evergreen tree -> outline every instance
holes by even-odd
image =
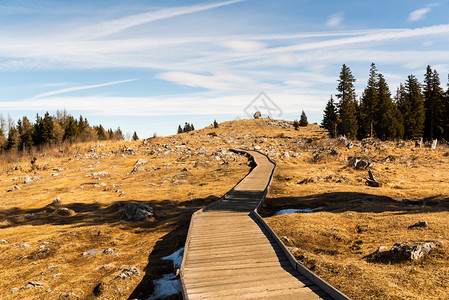
[[[391,98],[391,94],[387,83],[383,75],[379,73],[378,76],[378,83],[377,81],[378,89],[377,93],[378,95],[378,108],[376,114],[377,123],[376,121],[375,131],[378,137],[384,140],[391,138],[402,138],[403,132],[402,117],[401,119],[400,112],[394,104]]]
[[[178,134],[183,133],[183,129],[182,129],[181,125],[179,125],[177,131]]]
[[[107,133],[106,131],[101,124],[100,125],[95,127],[96,132],[99,140],[106,140],[107,138]]]
[[[339,82],[337,89],[339,93],[335,96],[340,100],[338,105],[339,109],[339,116],[341,120],[338,130],[340,134],[346,135],[350,138],[355,138],[357,135],[358,126],[357,121],[357,113],[358,107],[355,92],[354,85],[353,85],[356,80],[353,76],[349,68],[344,64],[343,64],[342,68],[338,82]]]
[[[133,142],[134,141],[140,140],[139,139],[139,138],[135,130],[132,137]]]
[[[306,115],[304,111],[305,110],[302,110],[301,117],[300,116],[299,126],[304,127],[306,127],[308,124],[307,116]]]
[[[426,71],[423,89],[425,112],[425,122],[424,137],[429,140],[433,140],[435,138],[439,138],[439,139],[443,137],[443,128],[444,126],[443,121],[444,116],[443,101],[444,92],[440,86],[440,81],[439,76],[436,70],[432,71],[432,70],[429,64]]]
[[[419,138],[423,136],[424,129],[425,113],[423,95],[421,90],[421,86],[417,79],[414,75],[409,75],[405,85],[405,99],[401,100],[403,101],[401,108],[401,111],[403,115],[404,129],[404,137],[407,139],[414,139]]]
[[[367,85],[362,95],[360,103],[360,113],[359,117],[360,119],[359,130],[358,134],[360,138],[370,137],[374,137],[374,129],[378,112],[379,95],[378,76],[377,69],[374,63],[372,63],[368,80]]]
[[[219,126],[219,125],[215,119],[214,118],[214,123],[213,124],[214,128],[218,128]]]
[[[295,130],[299,130],[300,124],[301,123],[297,120],[294,120],[293,122],[293,126]]]
[[[335,137],[336,133],[337,119],[337,109],[334,103],[334,102],[332,95],[330,99],[327,103],[325,108],[322,123],[323,127],[328,130],[331,136],[331,137]]]
[[[64,140],[68,140],[73,141],[77,135],[77,129],[78,131],[77,125],[73,117],[71,116],[67,116],[66,121],[66,123],[64,135]],[[103,134],[104,136],[106,135],[104,134]],[[98,134],[98,129],[97,132]]]
[[[17,130],[15,127],[11,127],[8,132],[8,136],[6,144],[6,150],[15,150],[18,148],[19,140],[19,135]]]
[[[194,123],[190,124],[190,130],[193,131],[195,130],[195,128],[193,124]]]
[[[34,129],[30,122],[26,116],[24,116],[20,122],[20,119],[17,126],[17,130],[19,135],[19,142],[18,149],[21,150],[30,149],[33,145],[33,129]]]

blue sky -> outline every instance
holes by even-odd
[[[335,91],[338,76],[343,62],[350,67],[356,79],[357,94],[362,95],[371,62],[375,62],[380,72],[385,75],[392,91],[411,74],[415,74],[421,81],[428,63],[439,72],[442,84],[446,85],[449,68],[449,1],[344,1],[296,0],[166,1],[103,0],[55,1],[3,0],[0,5],[0,112],[5,117],[9,114],[16,120],[24,114],[33,120],[36,113],[55,112],[64,108],[75,116],[82,114],[93,124],[102,124],[108,128],[121,127],[124,132],[137,131],[140,137],[149,137],[155,132],[161,135],[174,134],[179,123],[190,122],[198,128],[211,124],[213,120],[222,121],[248,117],[246,113],[259,104],[252,102],[261,91],[265,92],[279,109],[274,117],[294,120],[304,109],[310,122],[320,122],[325,103]]]

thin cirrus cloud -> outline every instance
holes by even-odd
[[[246,0],[230,0],[232,1],[227,1],[209,4],[203,4],[170,8],[128,16],[113,20],[106,21],[90,26],[86,27],[80,31],[80,35],[86,35],[90,38],[97,38],[110,35],[124,30],[130,28],[140,25],[160,20],[166,19],[183,15],[195,13],[241,2]]]
[[[331,27],[335,27],[340,26],[344,19],[341,15],[334,15],[330,17],[326,23],[327,26]]]
[[[256,81],[252,79],[242,76],[234,74],[226,73],[215,73],[211,75],[207,75],[197,74],[189,72],[180,72],[174,71],[172,72],[166,72],[158,75],[158,78],[167,81],[186,86],[192,87],[196,87],[213,90],[224,91],[228,91],[249,88],[247,86],[256,85]]]
[[[127,79],[129,80],[124,80],[105,83],[101,84],[93,85],[89,85],[73,87],[61,89],[56,90],[39,94],[33,97],[33,99],[37,99],[42,98],[53,96],[61,94],[73,92],[90,89],[108,86],[135,81],[138,79]]]
[[[221,42],[221,45],[236,52],[245,53],[249,53],[259,51],[265,48],[267,44],[260,42],[256,41],[244,40],[228,40]]]
[[[438,6],[438,4],[430,4],[425,7],[413,11],[409,14],[408,21],[413,22],[418,21],[424,19],[427,15],[427,14],[431,12],[431,8],[435,6]]]

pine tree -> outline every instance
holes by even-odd
[[[373,138],[375,125],[377,118],[379,97],[378,88],[379,90],[378,81],[378,74],[377,69],[374,63],[372,63],[368,80],[367,85],[362,95],[360,103],[360,117],[359,132],[358,134],[360,138],[364,138],[368,136]]]
[[[178,134],[183,133],[183,129],[182,129],[181,125],[179,125],[177,131]]]
[[[439,75],[435,69],[433,72],[430,66],[427,66],[424,83],[423,89],[425,112],[425,122],[424,137],[429,140],[433,140],[435,138],[439,138],[439,139],[443,137],[443,126],[444,128],[443,120],[444,116],[443,101],[444,92],[440,86],[440,82]]]
[[[134,141],[140,140],[139,139],[139,138],[135,130],[132,137],[133,142]]]
[[[305,110],[302,110],[301,117],[300,116],[299,126],[304,127],[306,127],[308,124],[307,116],[306,115],[304,111]]]
[[[294,120],[293,122],[293,126],[295,130],[299,130],[300,124],[298,120]]]
[[[214,118],[214,123],[213,124],[214,128],[218,128],[219,126],[219,125],[215,119]]]
[[[10,127],[9,131],[8,132],[8,136],[6,144],[6,150],[14,150],[18,148],[19,140],[19,135],[17,129],[14,127]]]
[[[33,132],[34,128],[26,116],[24,116],[21,121],[19,120],[17,128],[19,136],[19,144],[18,146],[19,150],[31,149],[33,145]]]
[[[337,112],[332,95],[330,99],[327,103],[324,111],[322,123],[323,127],[328,130],[331,136],[331,137],[335,137],[336,133],[337,119]]]
[[[404,120],[404,137],[407,139],[414,139],[419,138],[423,136],[424,129],[425,113],[423,95],[421,90],[421,86],[417,79],[414,75],[409,75],[405,85],[405,99],[403,99],[401,110]]]
[[[357,121],[357,113],[358,107],[353,83],[357,80],[353,76],[349,68],[344,64],[340,73],[339,82],[337,89],[339,93],[335,96],[340,100],[338,105],[339,109],[339,116],[341,120],[338,130],[340,134],[346,135],[350,138],[355,138],[357,135],[358,126]]]
[[[378,96],[378,102],[376,115],[377,123],[376,121],[375,131],[378,137],[384,140],[392,138],[402,138],[403,130],[402,119],[400,116],[400,112],[394,104],[391,98],[391,94],[387,83],[383,75],[379,73],[378,76],[378,88],[377,92]]]

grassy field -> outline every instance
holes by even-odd
[[[415,148],[414,143],[376,142],[367,142],[347,148],[344,141],[321,139],[301,146],[296,151],[302,154],[297,158],[285,158],[278,163],[273,182],[262,211],[267,221],[283,239],[296,258],[319,275],[353,299],[449,299],[449,293],[449,232],[449,147],[441,146],[434,150],[427,148]],[[434,242],[440,246],[431,251],[429,256],[417,261],[400,261],[380,258],[374,254],[379,247],[384,247],[381,253],[385,254],[397,242],[423,242]],[[348,159],[352,156],[371,161],[374,174],[383,185],[378,188],[365,185],[366,170],[358,170],[348,165]],[[301,213],[273,216],[275,212],[284,209],[306,209],[321,208],[312,213]],[[419,221],[429,222],[427,228],[408,228]],[[293,142],[290,146],[295,149]]]
[[[0,210],[0,294],[2,299],[40,299],[69,298],[94,299],[93,290],[99,283],[103,284],[101,299],[147,298],[153,291],[152,281],[174,271],[171,262],[160,260],[183,246],[191,214],[222,196],[247,174],[249,168],[247,158],[229,152],[229,148],[247,147],[267,153],[278,165],[262,214],[284,240],[296,257],[321,276],[354,299],[444,299],[449,297],[448,237],[449,149],[443,145],[432,151],[428,148],[415,148],[413,143],[367,142],[347,147],[348,141],[327,139],[325,130],[314,124],[295,132],[292,122],[262,119],[224,122],[217,128],[209,127],[189,133],[134,142],[102,142],[87,144],[64,145],[35,155],[38,161],[31,165],[32,156],[3,156],[0,165],[0,192],[2,196]],[[370,255],[381,246],[391,248],[395,242],[433,241],[441,245],[423,260],[416,262],[377,261]],[[372,161],[374,174],[384,186],[378,188],[365,186],[366,171],[347,166],[350,155]],[[123,208],[130,203],[151,205],[155,215],[140,221],[127,220]],[[323,207],[314,213],[272,216],[279,209]],[[140,274],[127,279],[116,278],[129,267],[138,267]],[[428,221],[428,227],[416,229],[407,228],[418,221]],[[22,288],[30,281],[42,282],[43,288]],[[113,251],[108,254],[102,252],[108,247]]]

